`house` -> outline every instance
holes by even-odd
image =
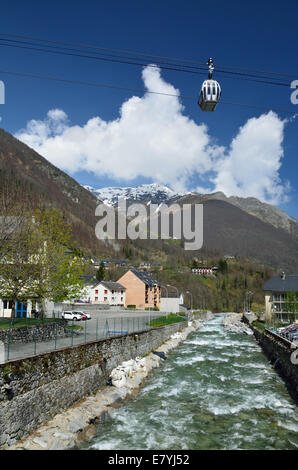
[[[161,287],[157,280],[154,279],[148,272],[144,271],[137,270],[134,268],[131,268],[117,281],[126,288],[126,305],[134,305],[138,308],[142,309],[147,308],[152,308],[156,307],[160,309]]]
[[[275,276],[270,279],[264,284],[265,304],[265,318],[270,321],[273,318],[283,321],[291,321],[295,316],[298,321],[298,275],[287,275],[283,273],[279,276]]]
[[[122,285],[117,282],[107,281],[100,281],[96,280],[90,285],[86,289],[86,294],[82,300],[94,304],[103,304],[110,305],[125,306],[126,288]]]
[[[104,259],[100,260],[93,260],[93,264],[92,262],[94,268],[97,269],[101,266],[102,266],[106,269],[108,269],[118,267],[124,267],[128,266],[130,262],[128,260],[124,259],[120,260],[110,259]]]
[[[15,318],[27,318],[34,317],[34,311],[36,312],[40,311],[40,306],[37,301],[33,300],[27,300],[27,302],[23,301],[16,301],[15,310]],[[0,299],[0,318],[10,318],[12,311],[12,301],[4,299]],[[43,303],[43,312],[45,316],[51,316],[53,312],[59,308],[59,304],[45,299]]]
[[[143,261],[145,262],[141,262],[138,269],[143,271],[147,270],[146,271],[150,270],[151,266],[152,265],[148,262]]]
[[[111,260],[104,259],[102,260],[93,260],[92,264],[95,269],[99,269],[101,265],[102,266],[107,269],[111,267]]]
[[[29,302],[16,302],[15,309],[15,316],[16,318],[29,317],[31,316],[32,305],[31,301],[27,301]],[[10,318],[11,317],[12,307],[13,306],[12,301],[7,300],[3,299],[0,299],[0,318],[8,317]]]
[[[182,311],[185,311],[184,302],[184,297],[183,293],[178,294],[178,292],[167,292],[167,296],[165,297],[161,296],[161,302],[160,311],[168,313],[178,313]]]
[[[126,267],[131,263],[128,260],[124,259],[120,260],[114,260],[114,266],[117,267]]]
[[[192,266],[191,271],[193,274],[204,275],[213,275],[218,269],[218,267],[213,267],[204,266],[200,267],[193,267]]]

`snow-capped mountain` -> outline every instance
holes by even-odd
[[[125,199],[132,202],[132,201],[149,202],[157,204],[171,200],[182,195],[173,191],[169,188],[160,184],[155,183],[151,184],[143,184],[134,188],[130,187],[111,187],[96,189],[90,186],[83,186],[107,205],[114,206],[118,203],[118,199]]]
[[[277,207],[262,202],[257,199],[250,197],[245,198],[232,196],[228,197],[223,193],[219,192],[208,194],[200,194],[194,191],[179,194],[164,185],[155,183],[151,184],[143,184],[136,187],[127,187],[123,188],[119,187],[112,187],[96,189],[90,186],[83,186],[101,201],[110,206],[116,206],[118,202],[118,198],[125,199],[130,203],[137,201],[145,203],[159,204],[163,203],[167,204],[171,204],[179,200],[182,203],[196,203],[203,204],[210,199],[223,201],[239,208],[251,215],[253,215],[279,229],[282,229],[291,234],[294,238],[298,239],[298,220],[288,215]]]

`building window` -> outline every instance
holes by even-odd
[[[95,301],[98,301],[98,297],[95,297]]]
[[[12,309],[12,301],[4,300],[3,301],[3,308],[6,309]]]
[[[98,294],[98,289],[96,289],[95,292],[95,294]]]
[[[108,292],[106,288],[104,291],[104,294],[107,294]]]
[[[107,297],[104,297],[104,302],[108,301],[107,300]]]

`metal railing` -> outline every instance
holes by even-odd
[[[274,327],[270,326],[267,326],[263,329],[276,340],[284,344],[287,348],[292,349],[293,349],[293,344],[295,347],[296,343],[294,343],[294,342],[278,333],[278,332]]]
[[[148,312],[148,314],[139,315],[135,314],[124,316],[114,316],[107,318],[101,318],[100,315],[92,317],[90,320],[65,320],[55,317],[51,318],[37,319],[29,318],[25,319],[0,319],[0,339],[4,344],[4,358],[0,359],[0,363],[62,349],[84,344],[108,338],[144,331],[168,324],[187,320],[187,318],[180,317],[174,318],[169,315],[161,316],[155,312]]]

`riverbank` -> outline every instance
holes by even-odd
[[[169,352],[177,347],[180,343],[186,339],[189,334],[199,329],[203,324],[203,320],[193,320],[182,330],[175,333],[159,347],[150,352],[142,358],[138,357],[123,362],[113,369],[110,374],[110,381],[111,385],[102,387],[98,392],[93,395],[81,400],[62,413],[57,414],[54,418],[36,430],[25,439],[8,448],[12,450],[18,449],[35,450],[54,450],[73,449],[78,447],[82,442],[86,442],[96,434],[96,424],[104,422],[112,410],[120,405],[126,399],[136,394],[138,390],[152,370],[160,365],[166,358]],[[213,317],[206,315],[206,320]]]
[[[259,329],[256,325],[251,324],[250,327],[258,343],[274,368],[284,381],[290,394],[298,406],[298,370],[297,351],[291,347],[274,335],[267,331]]]
[[[269,363],[261,348],[257,343],[253,335],[239,334],[232,333],[223,328],[222,322],[226,313],[216,315],[196,332],[192,333],[180,346],[170,353],[166,361],[149,376],[143,386],[135,396],[112,411],[107,420],[96,427],[96,436],[80,448],[91,450],[127,451],[140,450],[163,451],[169,449],[182,452],[190,450],[298,450],[298,410],[288,393],[283,381]]]
[[[229,313],[231,314],[227,314],[223,320],[223,328],[227,331],[238,334],[244,333],[248,335],[252,335],[253,333],[247,324],[246,324],[242,321],[243,315],[242,313]]]

